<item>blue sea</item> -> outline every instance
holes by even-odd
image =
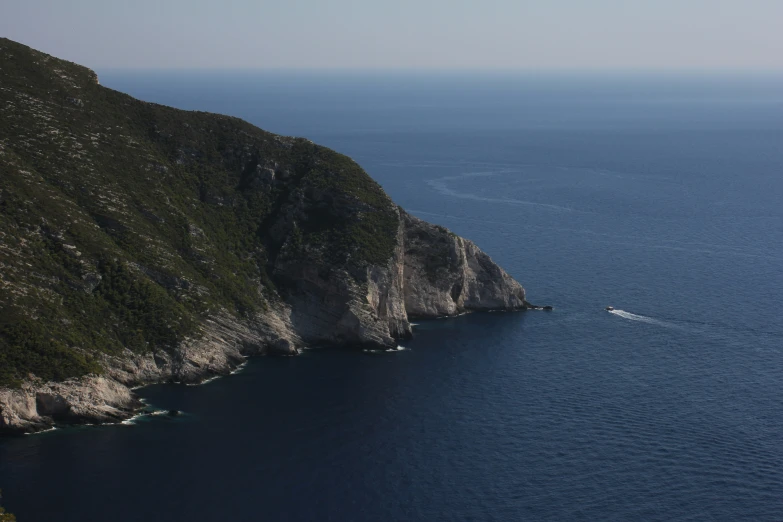
[[[99,71],[102,83],[148,101],[238,116],[275,133],[303,136],[354,157],[406,210],[473,240],[526,287],[530,302],[554,305],[554,312],[493,313],[419,322],[403,350],[388,354],[312,349],[299,357],[254,359],[238,374],[200,386],[158,385],[138,391],[154,407],[184,411],[182,418],[147,417],[128,425],[65,429],[45,434],[0,440],[0,481],[4,505],[22,521],[410,521],[783,520],[783,76],[771,74],[404,73]]]

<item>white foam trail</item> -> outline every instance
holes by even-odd
[[[494,198],[481,196],[474,194],[458,192],[448,187],[446,180],[455,179],[456,177],[437,178],[436,179],[426,180],[426,183],[432,187],[436,191],[444,195],[464,199],[493,203],[497,203],[532,206],[551,209],[552,210],[573,212],[574,209],[567,207],[556,205],[509,198]]]
[[[672,324],[649,317],[628,312],[623,310],[619,310],[615,309],[608,312],[625,319],[647,323],[665,327],[670,328],[677,328],[677,326]]]

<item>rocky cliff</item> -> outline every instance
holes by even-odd
[[[36,431],[59,423],[110,422],[127,418],[141,406],[130,387],[165,381],[192,383],[233,371],[248,355],[295,354],[304,346],[333,345],[386,348],[411,335],[410,317],[449,316],[475,310],[515,310],[527,307],[524,289],[473,243],[403,212],[353,160],[307,140],[273,135],[232,117],[183,111],[139,101],[99,85],[94,72],[0,38],[0,431]]]
[[[425,222],[405,213],[403,219],[405,232],[403,241],[404,255],[404,265],[403,274],[405,307],[408,317],[432,317],[456,315],[467,311],[510,310],[523,308],[527,305],[523,288],[473,243],[452,233],[445,228]]]

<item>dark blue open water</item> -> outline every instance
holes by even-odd
[[[188,412],[182,419],[146,418],[131,426],[81,428],[0,441],[0,481],[5,503],[22,521],[492,520],[783,520],[783,141],[783,77],[574,76],[458,76],[212,73],[104,73],[101,82],[150,101],[238,115],[273,132],[305,136],[355,157],[404,208],[474,240],[526,286],[532,302],[556,305],[553,313],[483,314],[421,323],[403,352],[373,354],[344,351],[309,351],[299,358],[253,359],[242,373],[198,387],[154,386],[140,392],[154,406]]]

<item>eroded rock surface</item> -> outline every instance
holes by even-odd
[[[428,223],[406,213],[403,218],[405,233],[404,254],[405,307],[409,317],[427,317],[452,316],[469,311],[492,310],[513,310],[526,308],[525,289],[471,241],[455,235],[443,227]]]

